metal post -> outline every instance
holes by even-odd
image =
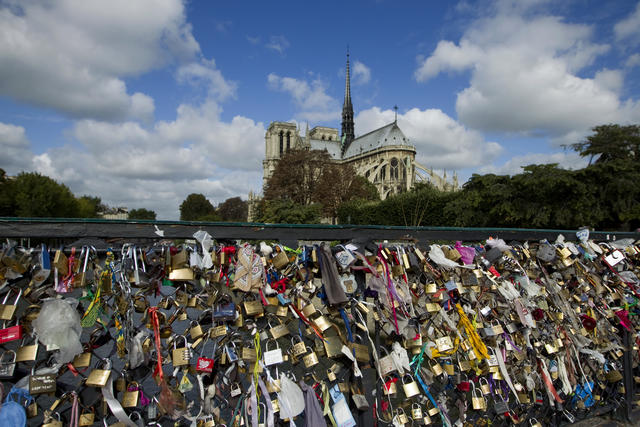
[[[625,328],[623,331],[623,343],[624,347],[623,364],[623,378],[625,390],[625,417],[627,421],[631,421],[631,417],[634,393],[634,382],[633,365],[632,361],[633,357],[633,346],[631,338],[632,334]]]

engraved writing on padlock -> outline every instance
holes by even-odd
[[[263,359],[265,366],[270,366],[276,364],[283,363],[283,357],[282,350],[278,346],[277,341],[273,340],[276,344],[276,348],[272,350],[269,349],[269,341],[267,341],[265,351],[263,355]]]
[[[289,334],[289,330],[287,326],[284,324],[279,324],[274,327],[270,328],[269,331],[271,335],[274,339],[277,339]]]
[[[421,408],[419,404],[415,403],[412,405],[411,414],[411,418],[414,420],[421,420],[423,417],[423,413]]]
[[[189,331],[192,340],[196,340],[204,335],[204,333],[200,324],[196,321],[192,321],[191,324]]]
[[[318,358],[315,352],[313,351],[309,348],[306,349],[310,352],[309,353],[303,357],[303,362],[306,368],[309,368],[314,366],[318,364],[319,362]]]
[[[29,378],[29,393],[32,395],[38,394],[53,393],[56,391],[56,382],[57,378],[55,374],[37,374],[39,375],[32,374]]]
[[[291,341],[293,345],[292,344],[291,350],[292,354],[296,357],[306,353],[307,349],[304,342],[303,342],[301,337],[297,335],[293,337],[292,337]],[[298,341],[298,342],[294,343],[294,341],[297,337]]]
[[[95,413],[93,412],[84,412],[80,415],[78,423],[79,426],[91,426],[94,424],[95,418]]]

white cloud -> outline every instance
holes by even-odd
[[[358,84],[360,85],[369,83],[371,77],[371,73],[370,68],[363,63],[359,61],[355,61],[353,67],[353,78],[354,84]]]
[[[588,163],[588,159],[582,157],[577,153],[572,151],[570,152],[540,153],[531,153],[520,156],[515,156],[504,163],[500,165],[491,164],[480,168],[479,172],[483,174],[491,173],[499,175],[515,175],[523,172],[522,167],[533,164],[547,164],[556,163],[560,167],[566,169],[580,169],[586,167]]]
[[[398,125],[416,148],[417,154],[416,160],[424,166],[433,168],[458,169],[476,167],[492,162],[502,152],[502,148],[498,143],[486,141],[478,132],[466,128],[438,109],[430,109],[422,110],[414,108],[398,116]],[[381,110],[377,106],[358,113],[355,119],[356,134],[361,135],[392,122],[394,118],[394,110]]]
[[[310,82],[303,80],[290,77],[281,77],[274,73],[270,73],[267,77],[268,86],[273,90],[279,91],[287,93],[291,96],[295,106],[300,110],[295,117],[300,120],[319,121],[326,121],[338,119],[340,113],[338,101],[326,93],[326,87],[323,81],[319,78],[315,79]]]
[[[629,56],[625,64],[626,68],[632,68],[637,66],[640,65],[640,54],[636,53]]]
[[[190,62],[179,67],[177,71],[177,80],[181,83],[188,83],[197,86],[203,85],[207,87],[209,97],[220,101],[235,96],[237,86],[234,82],[230,82],[225,79],[222,74],[217,68],[213,59],[209,60],[203,58],[198,62]]]
[[[23,127],[0,122],[0,151],[2,154],[0,157],[0,168],[4,169],[7,174],[14,175],[24,170],[29,170],[31,167],[31,157],[30,144],[27,138]]]
[[[112,0],[106,8],[103,2],[96,0],[77,1],[61,0],[53,2],[17,2],[0,5],[0,82],[0,94],[12,97],[19,101],[49,108],[73,117],[86,117],[104,120],[119,120],[129,118],[150,120],[154,110],[153,100],[147,95],[129,92],[123,79],[130,76],[136,76],[174,61],[181,63],[197,61],[201,51],[192,34],[190,25],[186,22],[184,5],[181,0]]]
[[[456,107],[459,120],[468,127],[485,131],[510,132],[548,136],[557,142],[564,141],[573,131],[583,134],[595,125],[612,122],[628,123],[640,119],[640,103],[636,100],[621,101],[620,94],[623,83],[623,74],[618,70],[600,70],[591,78],[579,75],[586,67],[592,65],[598,57],[609,50],[610,46],[591,42],[593,27],[566,23],[559,17],[534,14],[528,9],[537,3],[516,7],[511,2],[497,2],[494,15],[474,20],[457,43],[442,39],[428,58],[420,60],[415,75],[416,81],[425,81],[445,72],[471,71],[469,86],[457,94]]]
[[[145,127],[136,122],[111,123],[93,120],[78,121],[69,134],[81,148],[69,146],[49,149],[46,153],[35,156],[31,154],[34,169],[66,184],[78,195],[87,194],[96,195],[111,206],[142,207],[155,210],[162,219],[178,219],[178,206],[190,192],[202,193],[217,204],[227,198],[240,195],[246,197],[247,192],[261,189],[263,148],[265,128],[262,123],[237,115],[228,123],[220,119],[221,108],[210,99],[199,106],[181,105],[174,121],[158,121],[153,126]]]
[[[270,36],[269,40],[265,46],[269,49],[274,50],[282,54],[290,45],[289,41],[284,36],[280,35]]]
[[[614,26],[614,30],[617,40],[622,40],[629,39],[632,43],[636,44],[639,42],[640,34],[640,1],[636,6],[635,10],[626,18],[619,22]]]

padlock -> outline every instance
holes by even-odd
[[[85,426],[91,426],[94,424],[95,418],[95,413],[93,408],[92,407],[90,412],[85,410],[80,414],[79,418],[78,425],[82,427]]]
[[[402,378],[403,390],[407,398],[410,398],[420,393],[417,382],[416,382],[410,374],[405,374]],[[410,379],[410,382],[404,382],[407,377]]]
[[[35,370],[36,366],[32,368],[31,374],[29,378],[29,393],[32,395],[55,393],[56,389],[56,384],[57,378],[56,374],[35,374]]]
[[[268,324],[269,332],[274,339],[277,339],[289,334],[290,332],[286,324],[282,323],[280,323],[274,327],[272,327],[269,321]]]
[[[409,422],[409,420],[407,416],[402,408],[397,408],[396,410],[396,414],[397,420],[399,423],[403,425]]]
[[[363,340],[361,336],[357,334],[354,335],[355,342],[350,344],[351,349],[355,352],[355,357],[357,361],[365,363],[370,361],[369,348],[366,344],[362,344]]]
[[[38,405],[37,403],[34,399],[33,402],[29,404],[26,408],[26,414],[28,419],[38,416]]]
[[[2,352],[0,356],[0,377],[5,379],[13,377],[15,369],[16,361],[16,352],[12,350],[7,350]]]
[[[417,403],[413,403],[412,405],[411,414],[411,418],[414,420],[419,420],[423,419],[423,414],[421,406]]]
[[[264,308],[261,302],[254,300],[249,301],[243,301],[243,305],[246,315],[250,317],[258,317],[264,314]]]
[[[442,367],[436,360],[429,362],[429,366],[431,371],[437,376],[442,375],[443,371],[444,372]]]
[[[319,329],[323,332],[330,328],[333,324],[323,315],[322,315],[312,320],[313,324]]]
[[[192,340],[196,340],[204,335],[204,333],[201,326],[198,321],[195,320],[191,322],[189,332]]]
[[[491,390],[488,382],[486,378],[483,377],[478,380],[479,381],[481,390],[483,395],[487,395],[491,394]]]
[[[203,373],[212,373],[214,366],[215,346],[211,358],[203,357],[201,352],[199,357],[197,360],[195,370],[196,368],[196,372]],[[205,346],[204,345],[202,349],[203,351]]]
[[[231,397],[235,397],[239,396],[242,392],[241,388],[239,383],[235,382],[233,384],[232,382],[230,389],[230,393]]]
[[[42,425],[42,427],[63,427],[63,424],[60,418],[60,414],[56,412],[52,413],[54,414],[49,415],[49,417],[45,419]],[[52,418],[55,414],[56,418]]]
[[[257,358],[257,354],[255,349],[254,348],[246,347],[242,347],[241,357],[244,361],[255,362]]]
[[[35,361],[37,357],[39,345],[36,339],[33,344],[25,344],[24,339],[21,344],[16,353],[16,362],[20,362]]]
[[[191,357],[191,351],[189,347],[189,344],[185,336],[179,334],[174,340],[173,344],[172,357],[171,356],[173,366],[183,366],[188,365]],[[177,343],[178,339],[183,339],[184,347],[177,348]]]
[[[378,359],[378,370],[379,374],[383,377],[396,370],[395,363],[392,356],[387,351],[386,347],[382,347],[382,349],[386,354],[386,355]]]
[[[273,265],[276,269],[281,270],[289,264],[289,259],[286,254],[284,250],[279,247],[276,247],[276,254],[271,260]]]
[[[84,352],[77,355],[72,362],[72,365],[76,368],[85,368],[90,366],[92,353],[88,352]]]
[[[137,407],[140,394],[139,386],[137,382],[131,382],[127,387],[123,394],[122,401],[122,406],[125,408]]]
[[[303,357],[303,362],[306,368],[310,368],[318,364],[319,360],[316,354],[311,348],[307,347],[308,354]]]
[[[16,320],[16,325],[10,326],[6,326],[6,320],[3,324],[2,329],[0,329],[0,344],[21,339],[23,335],[23,327]]]
[[[108,359],[102,359],[101,365],[106,369],[98,369],[94,368],[90,373],[86,380],[85,385],[92,387],[104,387],[109,379],[111,372],[111,361]]]
[[[535,418],[531,418],[529,419],[530,427],[543,427],[543,425]]]
[[[314,304],[311,302],[307,301],[307,302],[302,309],[302,312],[309,320],[317,311]]]
[[[397,388],[396,383],[397,379],[389,376],[386,376],[385,378],[384,376],[383,391],[386,396],[395,395],[397,391]]]
[[[327,372],[327,379],[331,382],[336,380],[337,378],[335,374],[332,369],[328,369]]]
[[[290,351],[293,355],[297,357],[306,353],[307,349],[303,340],[301,336],[297,335],[294,335],[291,339],[292,346]],[[295,342],[296,340],[297,338],[297,342]]]
[[[16,297],[12,304],[8,304],[8,299],[12,292],[10,287],[3,300],[2,304],[0,304],[0,320],[11,320],[13,317],[19,300],[22,295],[22,288],[20,288]]]
[[[134,296],[133,297],[133,303],[135,311],[139,313],[143,313],[148,309],[149,305],[148,301],[144,295],[139,294]]]
[[[282,351],[278,345],[277,341],[275,339],[266,341],[265,350],[263,356],[263,361],[265,366],[269,366],[281,363],[283,362],[283,356]],[[270,341],[275,342],[276,348],[272,350],[269,349],[269,345]]]
[[[216,338],[221,337],[226,335],[228,331],[227,325],[225,324],[221,324],[223,325],[218,325],[214,327],[212,327],[209,331],[209,337],[213,339],[214,338]]]

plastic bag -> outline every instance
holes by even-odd
[[[56,362],[62,364],[67,363],[72,361],[76,355],[80,354],[84,350],[80,341],[82,330],[80,321],[80,317],[72,305],[78,304],[76,300],[55,299],[45,301],[37,318],[33,323],[34,330],[40,342],[45,345],[59,348],[59,352],[55,355]]]
[[[475,256],[475,249],[472,247],[468,247],[462,246],[461,242],[460,241],[456,241],[455,245],[455,249],[460,253],[461,257],[461,259],[465,265],[468,265],[473,263]]]
[[[280,379],[281,381],[280,388],[280,392],[277,393],[280,406],[280,417],[283,419],[291,419],[304,411],[305,407],[304,396],[300,387],[291,380],[285,375],[281,373]]]

